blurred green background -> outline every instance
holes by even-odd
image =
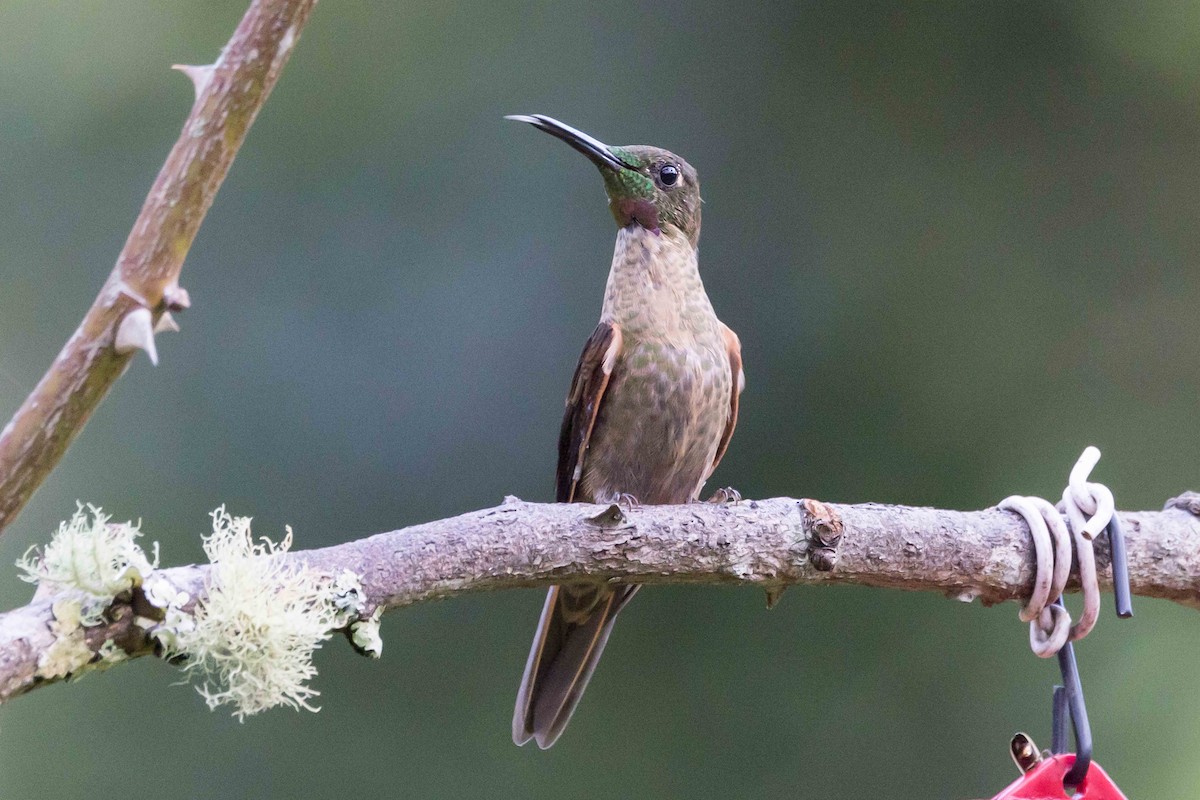
[[[273,537],[292,524],[300,547],[320,546],[497,503],[506,494],[549,500],[561,403],[576,357],[597,316],[614,234],[596,169],[561,144],[501,115],[547,112],[614,144],[650,143],[675,149],[700,169],[706,201],[701,267],[718,313],[742,336],[748,380],[738,434],[714,482],[746,493],[981,508],[1015,492],[1056,496],[1080,450],[1093,442],[1106,454],[1097,472],[1126,508],[1153,508],[1200,481],[1200,275],[1200,5],[1179,0],[1142,3],[511,3],[322,3],[206,220],[183,272],[194,303],[179,334],[159,337],[160,368],[138,357],[55,473],[0,541],[0,566],[44,540],[80,498],[143,524],[170,564],[198,560],[208,511],[223,502]],[[549,753],[510,744],[510,710],[543,593],[514,591],[422,606],[387,616],[383,661],[359,659],[340,641],[319,653],[320,714],[274,711],[241,723],[206,708],[172,668],[150,659],[21,699],[0,712],[0,795],[6,798],[173,797],[989,797],[1016,776],[1005,749],[1011,732],[1024,728],[1047,746],[1054,663],[1033,657],[1014,605],[984,610],[933,596],[848,588],[793,588],[770,614],[758,590],[657,587],[628,609],[567,736]],[[211,61],[244,11],[244,0],[50,3],[10,0],[0,7],[0,412],[6,420],[44,371],[102,284],[191,103],[191,87],[167,65]],[[1098,629],[1078,650],[1100,760],[1131,797],[1192,797],[1200,783],[1196,611],[1140,599],[1135,622],[1116,624],[1107,602]],[[25,603],[30,588],[1,566],[3,607]]]

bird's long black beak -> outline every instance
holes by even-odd
[[[627,169],[638,170],[637,166],[628,163],[615,154],[611,148],[593,137],[559,121],[544,115],[536,114],[534,115],[507,115],[505,119],[528,123],[543,131],[564,141],[579,152],[585,155],[599,167],[616,170]]]

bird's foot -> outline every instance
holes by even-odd
[[[732,487],[724,487],[716,491],[706,502],[713,504],[729,504],[741,502],[742,496],[740,492]]]
[[[631,494],[622,492],[616,495],[615,502],[621,509],[630,512],[640,507],[641,503],[638,498]]]

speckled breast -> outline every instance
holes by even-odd
[[[712,328],[685,345],[649,340],[627,342],[599,411],[582,478],[583,494],[599,502],[608,502],[624,492],[644,503],[683,503],[695,498],[703,485],[730,414],[731,372],[726,349],[714,316]]]

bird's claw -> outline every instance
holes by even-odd
[[[742,496],[740,492],[732,487],[724,487],[717,490],[706,502],[716,504],[722,504],[737,503],[742,500]]]
[[[641,503],[638,498],[631,494],[622,492],[616,495],[615,501],[618,506],[627,512],[631,512],[640,507]]]

